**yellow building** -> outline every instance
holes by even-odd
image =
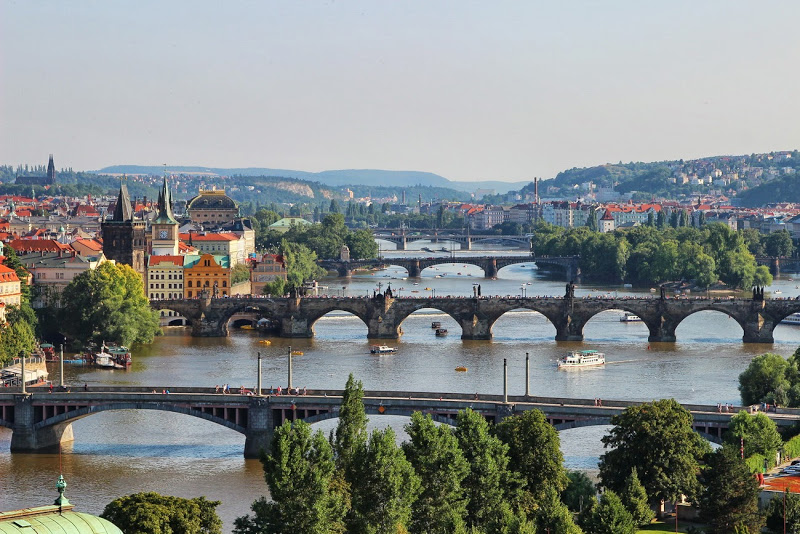
[[[231,277],[230,261],[228,256],[207,254],[185,256],[183,265],[184,289],[185,298],[194,298],[199,296],[200,292],[205,290],[212,296],[218,296],[222,297],[230,295]]]

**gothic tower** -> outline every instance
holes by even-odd
[[[56,173],[53,158],[53,154],[50,153],[48,166],[47,171],[47,179],[50,185],[55,184],[56,182]]]
[[[151,223],[152,251],[152,255],[178,255],[178,224],[173,215],[172,208],[172,197],[165,175],[162,188],[159,194],[157,206],[158,212],[156,216]]]
[[[120,189],[113,216],[105,221],[101,225],[103,240],[103,252],[107,259],[130,266],[144,277],[145,269],[145,221],[134,219],[134,213],[126,185],[121,184]]]

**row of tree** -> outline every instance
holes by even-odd
[[[681,280],[693,281],[698,287],[707,287],[720,281],[733,288],[748,288],[754,285],[765,286],[771,284],[772,278],[767,267],[758,266],[745,241],[743,234],[718,223],[706,225],[701,229],[685,228],[660,230],[656,227],[644,226],[607,233],[596,233],[585,227],[568,229],[543,223],[536,226],[533,238],[533,247],[537,255],[579,255],[582,272],[585,276],[618,281],[624,280],[648,285]]]
[[[36,344],[36,333],[38,325],[38,319],[30,304],[31,288],[28,283],[29,274],[19,260],[14,250],[10,247],[4,247],[3,252],[5,256],[4,265],[14,270],[19,278],[21,286],[21,302],[19,306],[9,306],[6,310],[6,323],[0,327],[0,368],[21,355],[30,355]]]
[[[745,371],[739,375],[739,390],[744,404],[766,403],[792,407],[800,407],[800,348],[787,360],[779,354],[768,353],[755,357],[750,363]]]

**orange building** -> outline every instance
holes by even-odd
[[[230,296],[231,270],[228,256],[205,254],[200,255],[184,256],[184,298],[193,298],[199,296],[200,291],[207,290],[211,296]]]

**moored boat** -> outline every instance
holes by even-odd
[[[642,320],[639,316],[632,313],[626,312],[620,318],[620,322],[642,322]]]
[[[108,346],[102,345],[100,352],[87,354],[87,359],[91,364],[97,367],[111,369],[128,369],[132,364],[132,357],[128,348],[123,346]]]
[[[800,325],[800,313],[794,313],[781,320],[780,322],[781,324]]]
[[[441,327],[441,322],[437,321],[433,321],[431,324],[431,328],[433,329],[437,329]]]
[[[384,345],[372,345],[370,348],[370,352],[373,354],[388,354],[397,352],[397,348]]]
[[[445,328],[437,328],[435,331],[435,335],[439,337],[442,337],[447,335],[448,334],[448,330]]]
[[[572,351],[562,358],[558,360],[558,368],[575,368],[597,366],[605,364],[605,354],[594,350],[583,350],[579,351],[575,351]]]

